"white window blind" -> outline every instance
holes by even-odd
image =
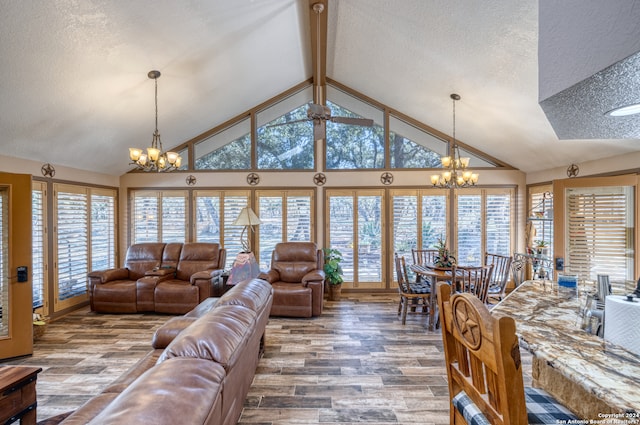
[[[9,321],[11,315],[9,309],[9,271],[8,266],[9,252],[8,233],[9,235],[8,211],[9,207],[8,198],[8,192],[7,188],[0,188],[0,337],[5,337],[9,335],[10,324]]]
[[[32,182],[32,277],[33,307],[35,308],[44,306],[44,297],[46,277],[45,270],[46,246],[47,237],[45,233],[46,225],[46,213],[45,202],[46,188],[44,183],[40,182]]]
[[[448,215],[447,200],[447,196],[443,194],[430,194],[421,196],[421,203],[422,211],[420,223],[420,238],[421,244],[420,249],[429,249],[433,248],[439,239],[447,240],[447,219]]]
[[[62,301],[86,294],[87,274],[89,270],[88,263],[88,247],[89,243],[88,226],[88,200],[87,189],[61,185],[55,185],[56,218],[56,251],[57,271],[56,280],[57,284],[56,301]]]
[[[290,191],[257,191],[258,204],[256,212],[263,223],[256,229],[259,235],[258,245],[259,249],[259,262],[261,269],[268,270],[270,266],[271,254],[277,243],[291,241],[312,241],[312,211],[313,191],[298,191],[292,190]]]
[[[614,291],[623,292],[625,287],[625,280],[632,280],[634,267],[634,202],[633,187],[627,186],[614,187],[570,188],[566,189],[566,199],[567,209],[565,226],[567,246],[565,269],[567,273],[577,274],[580,279],[595,281],[598,274],[608,275]]]
[[[185,242],[187,237],[187,191],[133,191],[132,196],[132,220],[132,243],[155,242]]]
[[[161,194],[162,204],[162,220],[160,228],[161,238],[161,242],[178,242],[185,243],[187,236],[187,197],[186,192],[164,192]]]
[[[242,209],[248,205],[248,195],[229,195],[224,197],[223,202],[223,234],[224,246],[227,250],[227,259],[226,264],[229,269],[232,265],[239,252],[242,252],[241,235],[244,226],[232,225],[239,215]]]
[[[202,242],[221,243],[221,214],[220,207],[221,197],[218,195],[209,195],[205,193],[196,192],[195,226],[196,232],[196,242]]]
[[[511,228],[512,224],[511,217],[511,200],[509,194],[490,194],[486,196],[486,208],[485,229],[486,241],[485,250],[489,253],[507,256],[511,256]]]
[[[383,286],[384,264],[382,257],[382,248],[385,242],[382,236],[382,225],[385,219],[383,204],[383,191],[377,190],[362,190],[356,191],[334,190],[328,190],[327,194],[329,218],[328,227],[328,246],[340,250],[343,256],[342,265],[346,287],[378,288]]]
[[[91,190],[91,270],[103,270],[115,267],[116,257],[115,230],[116,224],[115,220],[116,210],[116,191],[106,191]]]
[[[159,231],[159,224],[158,220],[159,214],[159,199],[157,193],[141,192],[136,192],[133,194],[132,209],[132,216],[133,222],[131,227],[133,231],[132,240],[133,244],[149,242],[160,242]]]
[[[393,251],[400,256],[404,256],[407,259],[411,258],[411,249],[417,249],[418,243],[418,199],[417,190],[412,193],[414,194],[397,192],[392,193],[393,236],[392,235],[393,247]]]
[[[482,238],[482,230],[481,195],[458,195],[457,200],[457,251],[455,254],[458,265],[478,265],[482,264]]]

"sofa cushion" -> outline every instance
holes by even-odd
[[[218,268],[219,254],[219,245],[215,243],[185,243],[183,246],[177,268],[176,278],[180,280],[190,281],[190,276],[197,272],[205,270],[213,270]]]
[[[155,289],[154,296],[155,312],[174,314],[185,314],[199,304],[200,296],[198,287],[191,284],[187,281],[175,280],[169,280],[158,283]]]
[[[95,285],[93,291],[93,306],[95,311],[102,312],[127,313],[133,313],[137,312],[136,298],[137,294],[136,281],[112,281],[106,283]]]
[[[310,272],[318,269],[318,251],[316,243],[306,242],[298,242],[294,243],[278,243],[272,254],[271,268],[278,272],[281,281],[290,283],[301,282],[303,277]]]
[[[248,334],[255,332],[254,325],[256,313],[246,307],[240,306],[228,305],[224,306],[217,306],[213,310],[197,320],[175,338],[166,348],[158,360],[159,364],[168,359],[176,357],[186,357],[203,359],[215,361],[227,369],[233,366],[243,351],[242,347],[248,341]]]
[[[160,266],[165,244],[163,243],[141,243],[132,245],[128,248],[124,265],[129,271],[129,279],[136,280],[144,276],[146,272]]]
[[[99,414],[103,410],[118,396],[118,393],[102,393],[104,394],[99,394],[93,397],[77,409],[69,416],[62,421],[60,425],[85,425],[90,422],[92,418]]]
[[[313,310],[312,307],[312,297],[313,299],[312,289],[301,283],[292,283],[276,282],[272,284],[274,292],[273,295],[273,303],[270,314],[274,316],[301,317],[312,317]]]
[[[124,424],[137,424],[172,425],[184,423],[197,424],[209,424],[220,423],[221,416],[222,386],[225,375],[223,368],[214,362],[198,359],[173,359],[159,364],[150,369],[142,375],[117,397],[89,423],[97,425]]]

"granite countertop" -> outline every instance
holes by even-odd
[[[516,327],[522,346],[540,359],[545,361],[565,377],[582,386],[585,390],[618,409],[622,412],[640,410],[640,356],[582,330],[580,326],[582,319],[579,313],[584,303],[584,299],[564,289],[559,290],[556,282],[546,281],[526,281],[491,310],[495,317],[511,316],[516,320]]]

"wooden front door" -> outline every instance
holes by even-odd
[[[32,288],[31,270],[32,266],[32,252],[31,175],[4,173],[0,172],[0,359],[33,354]]]

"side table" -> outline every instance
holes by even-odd
[[[37,417],[36,412],[37,401],[36,400],[36,386],[37,374],[43,370],[38,367],[16,366],[0,366],[0,424],[10,424],[19,419],[22,425],[35,425]]]

